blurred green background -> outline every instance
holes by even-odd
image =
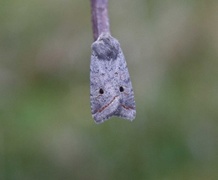
[[[89,67],[91,51],[90,45],[93,41],[90,17],[90,2],[75,0],[0,0],[0,180],[17,180],[96,179],[185,179],[208,180],[218,179],[218,27],[218,0],[168,0],[164,1],[140,0],[109,0],[109,10],[112,35],[120,41],[123,50],[127,61],[134,89],[137,108],[137,117],[132,123],[118,118],[113,118],[100,125],[96,125],[91,117],[89,98]]]

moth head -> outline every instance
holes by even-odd
[[[104,33],[99,36],[99,37],[92,45],[92,49],[94,53],[99,59],[106,60],[112,60],[117,58],[119,52],[119,48],[120,46],[118,41],[109,34],[108,33]]]

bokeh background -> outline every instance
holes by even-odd
[[[134,89],[137,106],[137,118],[132,122],[115,118],[97,126],[91,117],[89,98],[89,67],[91,51],[90,45],[93,41],[90,17],[90,2],[77,0],[0,0],[0,179],[4,180],[95,179],[181,179],[213,180],[218,179],[218,15],[218,0],[212,0],[154,0],[109,0],[109,10],[112,35],[120,41],[123,50],[127,61]]]

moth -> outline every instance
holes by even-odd
[[[91,110],[92,116],[97,124],[101,123],[110,118],[114,116],[120,117],[131,121],[135,118],[136,114],[136,109],[133,90],[127,66],[123,53],[120,46],[119,42],[108,33],[102,33],[98,38],[92,45],[92,49],[90,65],[90,96]]]

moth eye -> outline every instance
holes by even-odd
[[[100,94],[103,94],[104,92],[105,91],[101,88],[99,91]]]
[[[124,89],[121,85],[119,89],[121,93],[122,91],[123,93]]]

